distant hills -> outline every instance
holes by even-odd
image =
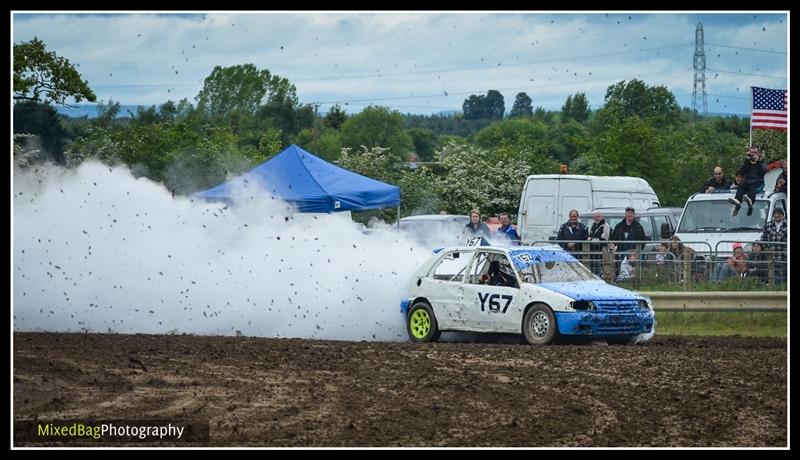
[[[56,106],[57,113],[73,118],[80,118],[85,116],[89,118],[96,118],[100,115],[96,104],[79,104],[73,108],[71,107]],[[129,110],[135,114],[139,106],[137,105],[120,105],[120,110],[116,118],[130,118]],[[142,106],[146,108],[151,106]]]
[[[58,113],[74,118],[86,117],[91,118],[97,118],[99,114],[96,104],[78,104],[75,108],[56,106]],[[130,118],[129,111],[135,114],[139,106],[137,105],[121,105],[117,118]],[[737,116],[741,118],[749,117],[750,113],[709,113],[708,116],[728,117]],[[462,112],[461,110],[447,110],[437,112],[433,115],[443,117],[450,117]],[[150,105],[141,106],[147,109]],[[320,117],[326,114],[321,112]]]

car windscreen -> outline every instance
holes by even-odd
[[[598,279],[592,272],[571,256],[561,251],[533,251],[523,250],[511,252],[512,260],[524,282],[537,283],[572,282],[594,280]]]
[[[678,233],[731,232],[754,232],[763,230],[767,220],[769,202],[765,200],[758,200],[754,203],[752,215],[748,216],[746,202],[735,217],[731,216],[733,205],[726,200],[701,200],[688,203],[680,221]]]
[[[595,275],[579,262],[549,261],[551,262],[537,263],[529,265],[520,271],[522,279],[527,282],[533,282],[539,284],[543,283],[564,282],[576,282],[594,280],[598,279]]]

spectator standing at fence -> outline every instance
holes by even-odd
[[[694,279],[698,281],[705,279],[707,269],[706,265],[706,259],[702,256],[696,254],[694,249],[684,245],[678,237],[674,235],[670,238],[670,242],[668,251],[677,262],[680,273],[684,273],[683,262],[691,263],[691,273]],[[712,277],[715,275],[714,270],[712,270]]]
[[[648,261],[646,268],[648,273],[654,278],[662,280],[673,280],[676,268],[673,262],[673,256],[668,252],[669,244],[665,241],[661,241],[656,249],[656,253],[652,261]]]
[[[512,224],[508,212],[501,212],[499,215],[499,219],[501,226],[497,230],[496,235],[510,239],[512,245],[520,245],[520,238],[518,234]]]
[[[566,250],[570,252],[578,251],[580,242],[585,241],[589,238],[589,232],[585,225],[578,221],[578,211],[573,209],[569,211],[569,220],[561,226],[557,236],[557,240],[569,242],[560,242],[559,245]]]
[[[765,227],[761,237],[762,241],[768,242],[785,243],[783,244],[769,244],[764,248],[771,252],[774,256],[773,260],[775,264],[775,276],[778,283],[786,283],[787,263],[786,253],[787,231],[788,223],[785,218],[785,212],[782,208],[776,207],[773,211],[772,219]]]
[[[625,218],[616,225],[611,235],[611,239],[616,245],[615,250],[620,253],[628,251],[632,249],[640,249],[643,243],[629,243],[629,241],[642,241],[646,240],[646,236],[643,227],[635,218],[635,209],[631,207],[627,207],[625,213]]]
[[[749,276],[757,279],[763,283],[768,284],[768,272],[767,265],[769,262],[760,242],[757,241],[752,243],[751,250],[748,259],[750,262],[748,268],[749,272]]]
[[[732,216],[734,217],[738,214],[742,201],[746,202],[748,206],[747,216],[752,215],[755,198],[755,194],[759,189],[763,189],[764,181],[764,177],[767,172],[767,167],[763,162],[760,155],[760,150],[758,146],[754,145],[750,148],[742,165],[735,171],[743,176],[743,183],[737,187],[735,197],[729,198],[729,202],[733,204]]]
[[[475,209],[470,211],[470,222],[465,225],[464,232],[464,236],[467,238],[471,238],[475,237],[480,236],[484,237],[488,239],[490,236],[490,231],[487,225],[481,221],[481,216],[479,212]]]
[[[609,224],[605,221],[601,212],[595,211],[593,215],[593,219],[594,221],[589,231],[589,241],[598,242],[603,242],[608,241],[611,231]],[[607,248],[604,244],[590,244],[591,258],[591,270],[600,277],[602,274],[602,267],[601,263],[602,257],[602,252]]]
[[[700,189],[699,193],[711,193],[718,190],[729,190],[731,187],[731,181],[724,176],[724,172],[721,166],[717,166],[713,169],[713,173],[712,177],[707,180]]]

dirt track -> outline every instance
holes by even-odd
[[[787,446],[787,353],[785,340],[732,337],[658,337],[643,346],[565,345],[535,348],[522,344],[466,343],[431,344],[344,342],[227,337],[35,333],[14,333],[14,419],[188,419],[209,420],[210,439],[199,443],[137,443],[128,445],[305,446]],[[111,445],[108,441],[87,445]],[[16,440],[15,445],[32,445]]]

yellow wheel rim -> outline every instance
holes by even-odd
[[[426,337],[430,329],[430,317],[427,311],[423,309],[418,309],[413,312],[409,320],[410,328],[413,337],[417,339],[422,339]]]

